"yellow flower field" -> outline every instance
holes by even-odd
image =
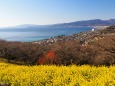
[[[71,65],[73,66],[42,66],[44,65],[38,66],[22,66],[16,65],[5,63],[0,63],[0,84],[6,84],[12,86],[115,86],[115,67],[113,66],[108,67],[102,66],[104,67],[98,67],[92,66],[92,67],[87,65],[79,66]]]

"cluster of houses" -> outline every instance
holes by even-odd
[[[55,37],[53,38],[46,39],[34,42],[35,43],[47,45],[51,45],[52,43],[59,42],[63,42],[75,40],[80,40],[82,44],[83,43],[88,43],[86,42],[91,41],[89,39],[94,36],[99,35],[101,34],[102,36],[102,32],[99,30],[92,29],[91,31],[83,32],[80,33],[67,36],[64,35]]]

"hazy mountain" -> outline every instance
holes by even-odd
[[[29,24],[23,24],[21,25],[15,26],[12,28],[32,28],[30,27],[34,28],[41,27],[45,27],[47,25],[41,25]]]
[[[75,27],[88,26],[108,26],[115,25],[115,19],[105,20],[97,19],[93,19],[95,20],[86,20],[73,22],[67,23],[57,24],[51,26],[55,27]]]
[[[18,28],[32,28],[45,27],[82,27],[91,26],[89,27],[98,26],[108,26],[115,25],[115,19],[105,20],[97,19],[93,19],[95,20],[87,20],[72,22],[66,23],[56,24],[44,25],[40,25],[28,24],[24,24],[12,27],[8,27],[5,29],[11,28],[15,28],[13,29]]]

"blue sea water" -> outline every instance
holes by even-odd
[[[63,27],[33,27],[35,28],[29,27],[31,28],[12,28],[4,29],[0,29],[0,38],[3,39],[10,41],[17,41],[26,42],[30,42],[40,40],[49,38],[61,35],[69,35],[82,32],[91,30],[93,28],[87,27],[78,27],[80,28],[76,27],[78,28],[74,27],[76,28],[71,27],[67,28]]]

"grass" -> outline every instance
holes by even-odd
[[[87,65],[79,66],[74,65],[68,66],[57,66],[53,65],[47,66],[49,65],[30,66],[22,66],[6,63],[2,62],[1,64],[0,62],[0,84],[6,84],[12,86],[115,86],[115,68],[114,66],[106,67],[105,66],[99,67],[91,66]]]

